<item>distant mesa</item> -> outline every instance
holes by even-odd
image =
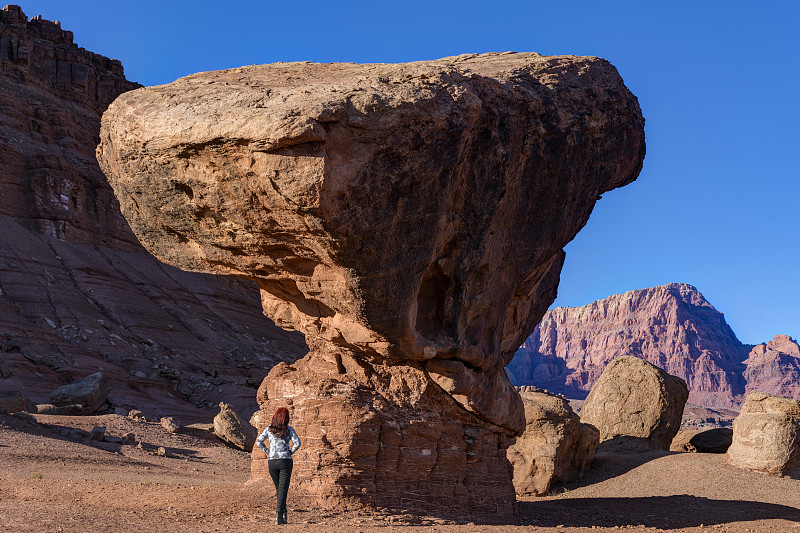
[[[637,101],[608,62],[594,57],[546,57],[531,53],[490,53],[395,65],[280,63],[192,75],[167,85],[130,91],[114,102],[104,114],[98,158],[138,239],[159,258],[182,269],[240,276],[259,285],[264,312],[278,324],[304,333],[312,352],[295,364],[276,364],[257,391],[265,415],[288,403],[304,446],[299,452],[306,468],[296,471],[297,488],[334,506],[364,504],[503,515],[513,513],[515,498],[505,449],[525,427],[522,403],[503,370],[555,297],[565,246],[586,223],[599,194],[635,180],[645,155],[643,121]],[[253,480],[267,478],[263,461],[253,460]]]
[[[534,385],[577,399],[584,399],[607,364],[617,356],[628,355],[644,359],[685,380],[689,389],[689,402],[695,405],[726,409],[738,409],[749,392],[757,390],[789,398],[800,399],[800,347],[791,337],[779,335],[767,343],[754,346],[742,344],[718,311],[690,284],[673,283],[619,294],[576,308],[562,307],[548,311],[530,337],[524,342],[506,369],[514,385]]]

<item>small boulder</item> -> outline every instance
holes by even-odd
[[[0,390],[0,408],[6,409],[9,413],[22,412],[36,413],[37,409],[31,400],[26,397],[24,393],[18,390]]]
[[[753,392],[748,395],[739,415],[733,422],[733,440],[728,452],[728,459],[736,466],[777,475],[800,476],[800,402],[778,397],[760,392]]]
[[[103,426],[94,426],[88,437],[92,440],[101,442],[104,440],[106,428]]]
[[[643,451],[651,448],[668,450],[680,427],[684,407],[688,397],[688,388],[685,381],[639,358],[628,356],[623,356],[615,359],[607,366],[585,400],[580,417],[581,421],[597,427],[600,431],[601,449],[621,451]]]
[[[162,417],[160,421],[160,425],[169,433],[176,433],[180,431],[181,427],[172,417]]]
[[[127,417],[134,420],[143,422],[147,420],[144,414],[140,410],[136,409],[132,409],[128,412]]]
[[[256,429],[249,423],[238,415],[231,406],[223,402],[220,402],[220,413],[216,415],[213,420],[214,434],[224,441],[236,447],[245,451],[251,451],[255,443],[257,436]]]
[[[710,429],[679,431],[673,440],[669,451],[700,453],[714,453],[721,454],[726,452],[732,443],[733,430],[730,428],[719,427]]]
[[[121,443],[125,445],[131,445],[136,442],[136,437],[134,433],[130,432],[129,432],[122,436],[122,438]]]
[[[163,447],[158,447],[157,452],[156,452],[158,456],[165,457],[172,457],[172,455]]]
[[[56,406],[63,406],[75,404],[79,404],[83,406],[83,412],[89,414],[98,410],[105,402],[108,394],[111,388],[108,381],[100,371],[88,376],[82,380],[65,385],[52,392],[50,396],[50,403]]]
[[[526,428],[522,436],[518,437],[515,444],[508,449],[507,456],[513,467],[513,482],[518,496],[547,494],[552,483],[573,481],[581,478],[588,465],[593,461],[598,447],[600,432],[592,426],[580,422],[580,418],[574,413],[566,399],[544,390],[533,390],[528,388],[520,392],[525,410]]]

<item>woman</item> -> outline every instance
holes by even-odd
[[[259,436],[256,441],[256,445],[268,455],[268,466],[270,475],[275,485],[277,496],[277,512],[276,521],[278,525],[287,523],[287,516],[286,501],[293,464],[292,456],[300,446],[301,442],[295,430],[289,424],[289,413],[287,408],[279,407],[273,416],[270,424]],[[269,442],[269,448],[265,447],[264,442],[267,438]]]

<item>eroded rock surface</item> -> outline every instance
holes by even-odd
[[[688,389],[684,381],[641,359],[630,356],[623,356],[612,361],[605,369],[587,397],[580,413],[581,421],[597,427],[600,431],[600,439],[605,448],[616,448],[634,451],[650,448],[668,450],[680,427],[683,411],[688,395]]]
[[[328,491],[391,505],[418,505],[416,496],[387,495],[385,487],[415,474],[423,505],[460,507],[504,512],[514,510],[510,468],[497,467],[509,438],[525,429],[522,404],[502,370],[554,298],[565,246],[585,224],[599,194],[635,180],[644,156],[643,120],[637,103],[611,65],[599,58],[507,53],[461,56],[426,62],[392,65],[285,63],[197,74],[164,86],[136,90],[114,101],[104,116],[98,158],[136,235],[158,258],[184,269],[241,276],[259,284],[264,312],[280,325],[305,332],[312,353],[295,366],[274,368],[258,393],[264,411],[286,402],[312,431],[330,427],[325,438],[309,432],[308,461],[326,472],[298,469],[294,479],[320,495]],[[435,496],[440,484],[426,480],[419,469],[388,468],[379,443],[388,438],[378,428],[405,427],[410,406],[427,414],[409,431],[420,450],[437,450],[440,437],[456,464],[466,464],[453,488],[464,487],[469,497]],[[467,451],[470,430],[484,435],[478,450]],[[264,474],[254,466],[254,478]]]
[[[526,422],[526,430],[508,450],[508,457],[514,470],[513,482],[518,495],[544,495],[549,491],[551,484],[558,482],[569,482],[581,478],[585,470],[594,459],[598,447],[600,434],[598,429],[590,425],[581,423],[578,415],[574,413],[567,400],[550,392],[532,387],[523,387],[520,391],[525,410]]]
[[[754,392],[749,395],[733,425],[733,439],[728,451],[728,458],[734,464],[741,467],[777,475],[789,475],[800,478],[800,403],[793,400],[782,398],[759,392]]]

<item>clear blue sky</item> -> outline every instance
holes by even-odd
[[[643,171],[636,183],[604,195],[587,226],[570,245],[556,305],[578,306],[615,293],[672,282],[693,283],[718,310],[722,311],[742,342],[759,343],[779,333],[800,337],[800,240],[798,207],[800,143],[800,1],[623,1],[367,2],[161,1],[114,2],[102,1],[19,1],[27,15],[61,20],[64,28],[74,31],[79,46],[122,60],[128,78],[147,85],[166,83],[193,72],[281,61],[397,62],[437,58],[464,53],[513,50],[555,54],[597,55],[611,60],[640,102],[646,119],[647,155]]]

